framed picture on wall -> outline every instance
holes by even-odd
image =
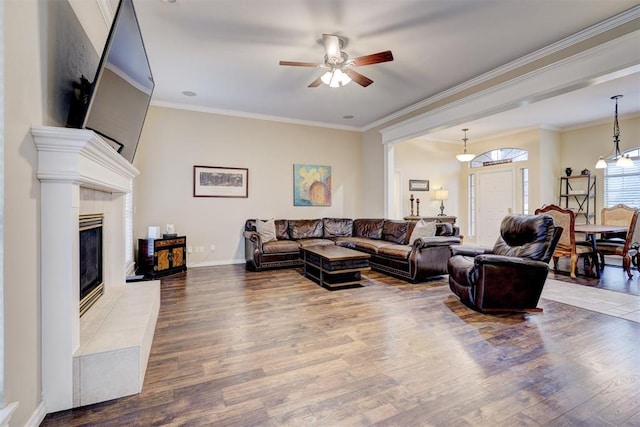
[[[294,184],[294,206],[331,206],[331,199],[332,195],[331,191],[331,166],[302,164],[294,164],[293,178]]]
[[[248,168],[237,168],[205,166],[194,165],[193,188],[193,197],[225,197],[248,198]]]
[[[429,181],[427,180],[409,180],[409,190],[412,191],[429,191]]]

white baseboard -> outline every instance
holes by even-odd
[[[230,260],[208,261],[199,262],[195,263],[188,263],[187,266],[189,268],[208,267],[213,266],[227,265],[240,264],[244,264],[246,261],[243,259],[234,259]]]
[[[42,400],[27,422],[26,421],[25,427],[37,427],[41,424],[45,417],[47,412],[45,402]]]

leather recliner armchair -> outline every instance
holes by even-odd
[[[537,306],[548,273],[550,261],[562,231],[562,227],[555,226],[553,219],[550,215],[509,215],[502,220],[499,237],[492,249],[466,246],[451,246],[452,256],[448,262],[449,284],[452,291],[469,307],[486,312],[541,311]]]

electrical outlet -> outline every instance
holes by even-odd
[[[187,249],[187,253],[189,253],[189,254],[193,252],[193,248],[192,246],[188,246]]]
[[[210,247],[210,251],[213,252],[217,249],[216,248],[215,244],[211,244]]]

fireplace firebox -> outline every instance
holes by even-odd
[[[103,242],[103,214],[90,214],[88,215],[80,215],[79,222],[79,270],[80,276],[79,280],[80,292],[80,317],[102,296],[104,291],[103,272],[103,250],[102,246]]]

